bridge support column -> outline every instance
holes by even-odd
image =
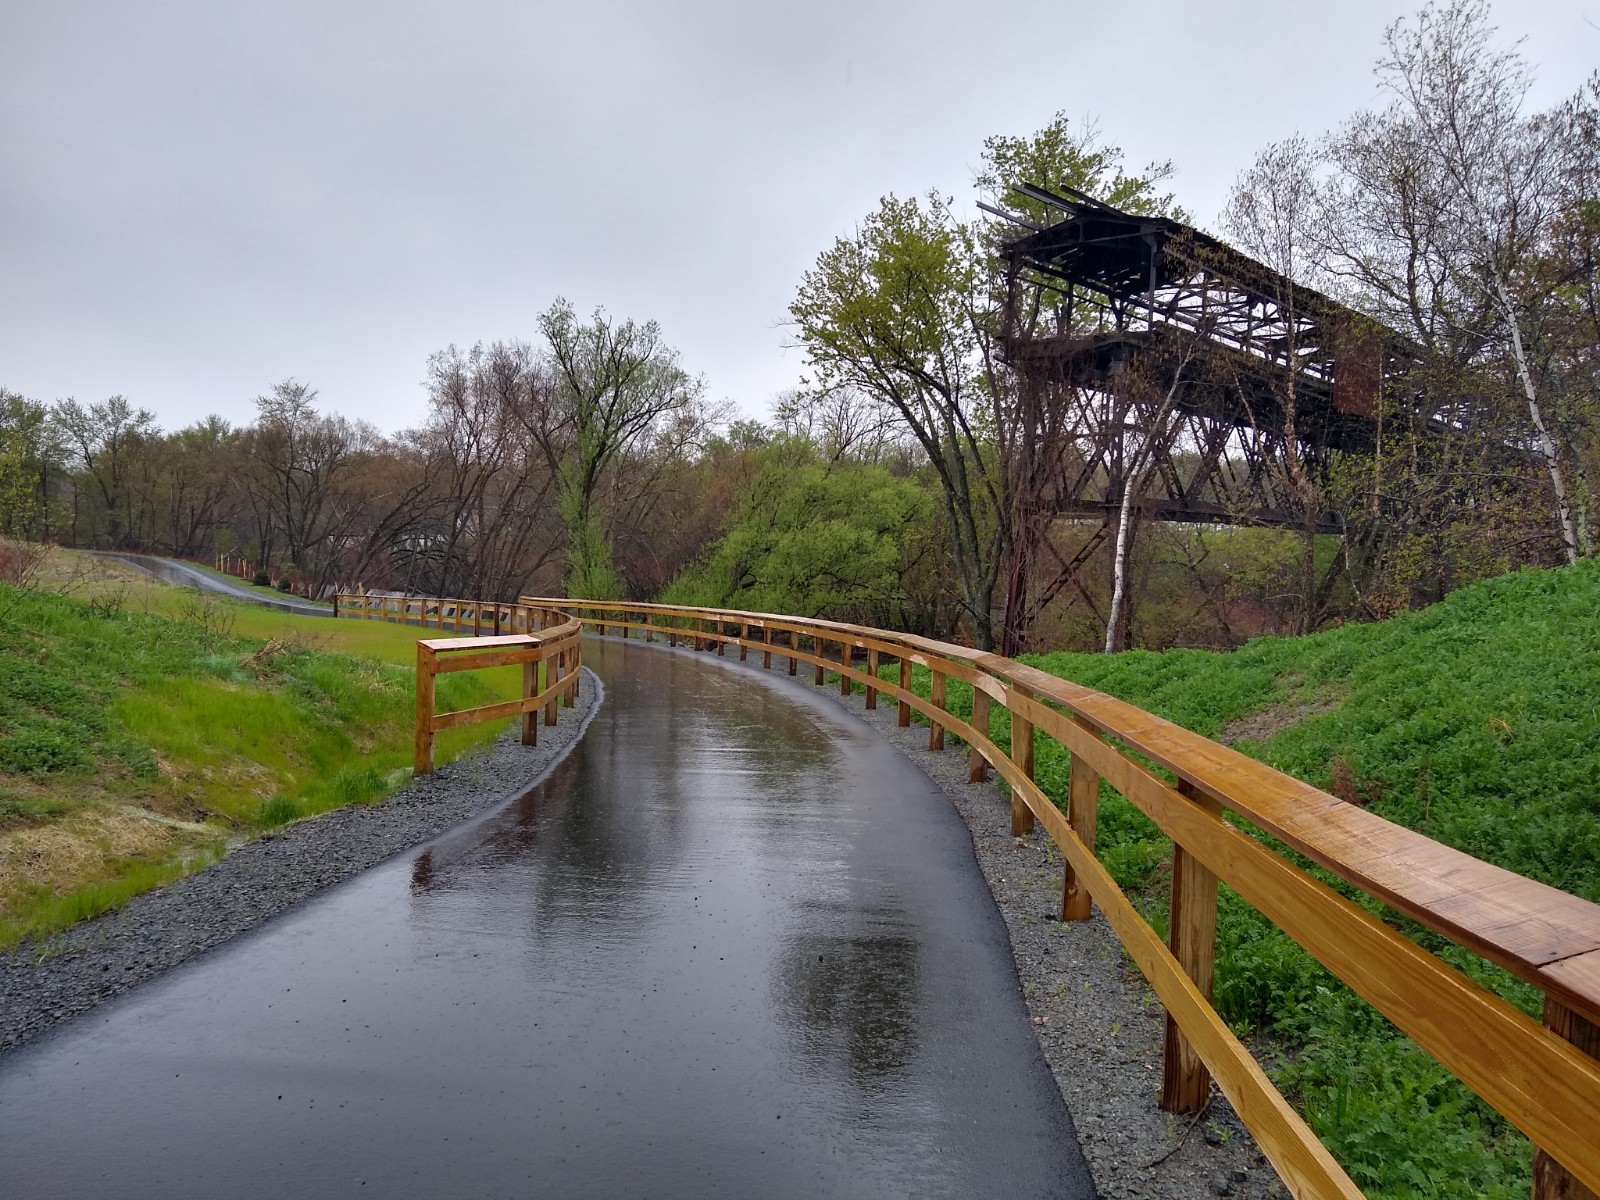
[[[1169,916],[1169,949],[1209,1002],[1213,986],[1218,878],[1183,847],[1174,845]],[[1203,1062],[1169,1013],[1166,1020],[1161,1108],[1178,1113],[1198,1113],[1209,1097],[1211,1078]],[[1220,806],[1184,781],[1179,781],[1178,791],[1209,811],[1220,813]]]

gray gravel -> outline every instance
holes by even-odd
[[[375,805],[348,807],[290,825],[241,845],[216,864],[170,886],[136,897],[123,909],[81,924],[41,944],[26,944],[0,959],[0,1050],[30,1040],[51,1028],[323,891],[474,816],[508,802],[525,792],[578,736],[602,695],[597,679],[586,669],[576,705],[558,710],[558,725],[539,728],[539,745],[525,748],[509,731],[488,752],[459,759]]]
[[[1041,829],[1021,840],[1011,837],[1009,801],[995,784],[969,784],[966,747],[928,752],[926,726],[897,727],[894,703],[868,712],[861,692],[845,701],[831,682],[832,694],[900,748],[944,790],[970,829],[976,856],[1008,928],[1019,978],[1038,1041],[1065,1099],[1099,1193],[1106,1200],[1145,1198],[1176,1200],[1217,1195],[1246,1198],[1287,1196],[1287,1192],[1215,1085],[1211,1105],[1198,1119],[1173,1116],[1158,1109],[1165,1013],[1097,907],[1089,922],[1064,924],[1059,921],[1063,857]]]

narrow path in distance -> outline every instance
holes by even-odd
[[[332,606],[316,604],[291,595],[273,592],[218,577],[180,560],[151,555],[108,551],[97,553],[130,565],[168,583],[200,589],[298,615],[333,617]]]
[[[9,1194],[33,1197],[278,1195],[699,1197],[966,1196],[1090,1197],[1094,1193],[1065,1109],[1027,1022],[1004,926],[976,865],[967,830],[935,784],[859,720],[787,677],[707,661],[691,652],[589,638],[584,654],[609,691],[586,735],[546,781],[513,805],[380,867],[0,1060],[0,1146]]]

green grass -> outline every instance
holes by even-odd
[[[1307,638],[1261,638],[1231,653],[1188,651],[1042,655],[1025,660],[1056,675],[1112,694],[1210,737],[1239,738],[1237,748],[1299,778],[1366,804],[1376,813],[1479,857],[1586,898],[1600,899],[1600,564],[1588,560],[1561,570],[1520,572],[1464,589],[1429,609],[1378,624],[1347,626]],[[1225,888],[1220,902],[1215,1003],[1225,1017],[1277,1061],[1276,1078],[1359,1185],[1378,1197],[1526,1196],[1532,1151],[1520,1134],[1238,897]],[[1169,843],[1133,805],[1103,788],[1097,852],[1158,930],[1164,929]],[[1532,1015],[1538,1012],[1537,990],[1361,897],[1425,946]],[[1059,805],[1067,794],[1067,755],[1041,737],[1035,776]],[[970,718],[971,689],[950,683],[951,711]],[[994,739],[1009,746],[1008,717],[995,713]],[[913,686],[927,694],[927,672],[916,671]]]
[[[194,868],[230,841],[341,805],[380,801],[410,775],[416,630],[394,625],[298,617],[168,587],[143,588],[132,602],[111,583],[82,598],[0,589],[0,882],[0,948],[51,932]],[[436,694],[441,712],[514,697],[521,683],[517,668],[440,676]],[[444,763],[493,739],[507,721],[446,731],[435,739],[436,762]]]

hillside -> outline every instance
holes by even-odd
[[[1600,902],[1600,562],[1589,560],[1565,569],[1514,573],[1460,591],[1428,609],[1379,624],[1351,625],[1304,638],[1260,638],[1231,653],[1185,651],[1042,655],[1028,660],[1052,673],[1121,697],[1454,847],[1585,897]],[[1225,888],[1221,906],[1215,1003],[1277,1065],[1276,1077],[1363,1189],[1373,1196],[1526,1196],[1532,1149],[1519,1134],[1288,939]],[[1108,792],[1102,797],[1099,854],[1163,929],[1171,844],[1132,806]],[[1423,944],[1531,1013],[1538,1012],[1538,992],[1426,931],[1386,913]],[[1040,755],[1039,776],[1058,801],[1066,795],[1065,756],[1048,750]]]
[[[415,631],[396,626],[295,617],[145,583],[137,594],[114,579],[94,582],[74,597],[0,587],[0,949],[50,933],[214,860],[227,846],[291,819],[383,797],[410,775]],[[516,693],[514,671],[444,676],[439,682],[440,707],[465,707]],[[504,723],[449,731],[437,743],[440,762],[493,738]]]

